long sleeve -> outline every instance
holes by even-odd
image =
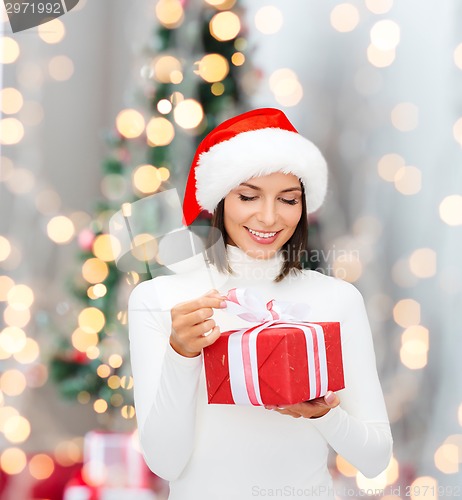
[[[310,420],[337,453],[341,455],[367,477],[374,477],[383,471],[388,465],[392,452],[392,437],[381,386],[377,374],[375,353],[371,331],[362,295],[353,285],[343,282],[336,300],[342,301],[342,307],[345,312],[345,320],[341,322],[343,357],[345,381],[345,389],[338,392],[340,405],[322,417]]]
[[[169,342],[171,322],[169,312],[158,312],[160,302],[156,296],[155,279],[137,286],[130,295],[128,316],[131,364],[134,381],[134,397],[141,448],[146,461],[151,470],[162,478],[171,481],[178,478],[190,458],[194,445],[197,392],[202,364],[202,354],[194,358],[183,357],[172,348]]]

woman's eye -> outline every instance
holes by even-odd
[[[298,203],[298,200],[296,199],[289,200],[285,199],[282,199],[283,202],[290,205],[294,205]]]
[[[240,194],[239,195],[239,199],[243,201],[251,201],[255,199],[255,197],[248,197],[244,195]]]

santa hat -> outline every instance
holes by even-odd
[[[311,142],[300,135],[281,110],[270,108],[263,108],[250,111],[225,121],[210,132],[199,145],[194,156],[186,186],[183,205],[184,222],[186,226],[192,223],[203,209],[212,213],[220,201],[234,188],[253,177],[264,176],[275,172],[290,173],[295,175],[303,182],[308,213],[315,212],[322,204],[327,190],[327,164],[319,149]]]

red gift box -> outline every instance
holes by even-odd
[[[345,388],[343,371],[340,322],[313,322],[284,320],[284,304],[271,301],[265,305],[265,311],[272,319],[247,328],[222,332],[220,337],[211,345],[203,349],[204,362],[209,404],[290,405],[324,396],[327,391],[336,391]],[[249,305],[259,305],[252,291],[233,289],[228,294],[232,311],[245,311],[238,316],[250,320]]]

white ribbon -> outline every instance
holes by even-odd
[[[257,322],[255,326],[238,330],[229,335],[228,342],[228,357],[231,391],[235,404],[260,406],[264,405],[261,398],[258,374],[257,343],[258,333],[267,328],[296,328],[302,330],[305,336],[307,353],[309,387],[310,391],[309,399],[323,396],[327,391],[328,380],[326,350],[323,330],[320,325],[307,322],[312,309],[306,304],[271,300],[267,303],[254,291],[247,288],[236,288],[228,291],[227,306],[227,311],[249,322]]]

